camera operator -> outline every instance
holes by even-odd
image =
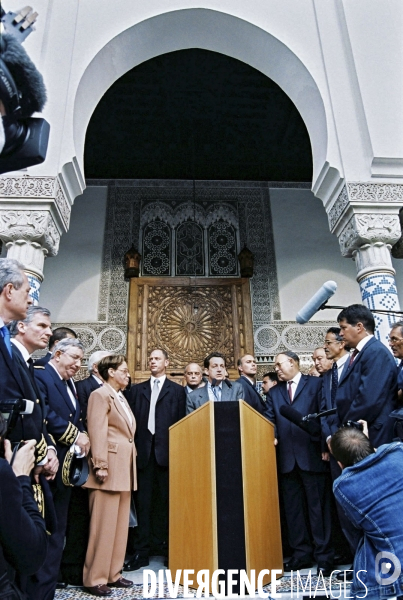
[[[40,514],[34,498],[30,478],[30,474],[35,462],[35,440],[30,440],[17,451],[13,461],[10,440],[4,440],[6,429],[6,423],[0,414],[0,443],[4,445],[5,458],[0,458],[0,597],[9,600],[18,600],[23,597],[20,590],[11,574],[13,568],[19,576],[33,575],[42,565],[46,559],[48,537],[46,532],[45,523]]]
[[[331,451],[343,471],[339,478],[334,481],[333,488],[335,496],[353,525],[358,528],[363,536],[358,546],[354,560],[354,576],[351,590],[353,598],[365,598],[369,600],[385,599],[395,597],[401,598],[403,594],[403,575],[395,561],[395,556],[401,564],[403,560],[403,523],[401,517],[401,509],[403,502],[403,443],[396,442],[378,447],[376,451],[365,433],[352,426],[340,428],[331,438]],[[385,563],[385,559],[394,563],[394,572],[390,572],[391,564]]]

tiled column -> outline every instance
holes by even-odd
[[[401,236],[399,209],[403,202],[403,184],[347,183],[331,206],[327,209],[331,231],[338,236],[342,254],[355,260],[357,271],[357,280],[359,284],[363,303],[371,309],[392,310],[400,310],[395,278],[395,271],[392,265],[390,250],[392,246]],[[385,315],[374,313],[376,325],[376,335],[386,346],[391,323],[402,317],[390,313]]]
[[[31,285],[31,297],[36,305],[39,301],[40,286],[43,280],[44,261],[46,256],[55,256],[58,251],[61,233],[68,230],[71,206],[60,182],[57,177],[39,177],[24,176],[20,177],[0,177],[0,238],[7,249],[7,257],[17,259],[23,264]]]

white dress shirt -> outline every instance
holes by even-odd
[[[301,372],[299,372],[292,378],[293,379],[286,382],[287,386],[287,392],[289,389],[289,384],[291,381],[291,388],[292,400],[293,400],[299,383],[302,375]]]

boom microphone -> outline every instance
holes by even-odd
[[[329,299],[334,294],[337,289],[337,283],[331,280],[325,282],[322,286],[314,295],[303,307],[296,315],[296,321],[300,324],[304,324],[308,322],[316,312],[320,309],[322,305],[326,303]]]
[[[320,436],[321,432],[321,428],[320,424],[315,421],[305,420],[304,419],[303,415],[290,406],[284,405],[280,407],[280,414],[287,419],[299,427],[311,436],[316,437]]]

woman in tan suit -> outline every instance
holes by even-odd
[[[90,522],[89,542],[84,567],[84,585],[91,594],[98,596],[109,596],[112,592],[111,587],[128,588],[134,584],[120,575],[124,560],[128,533],[131,493],[136,487],[136,451],[134,443],[135,419],[127,402],[121,391],[128,385],[129,375],[126,359],[123,355],[112,355],[104,358],[98,363],[98,371],[105,382],[103,386],[91,393],[88,404],[88,431],[91,442],[90,474],[85,487],[89,488]]]

